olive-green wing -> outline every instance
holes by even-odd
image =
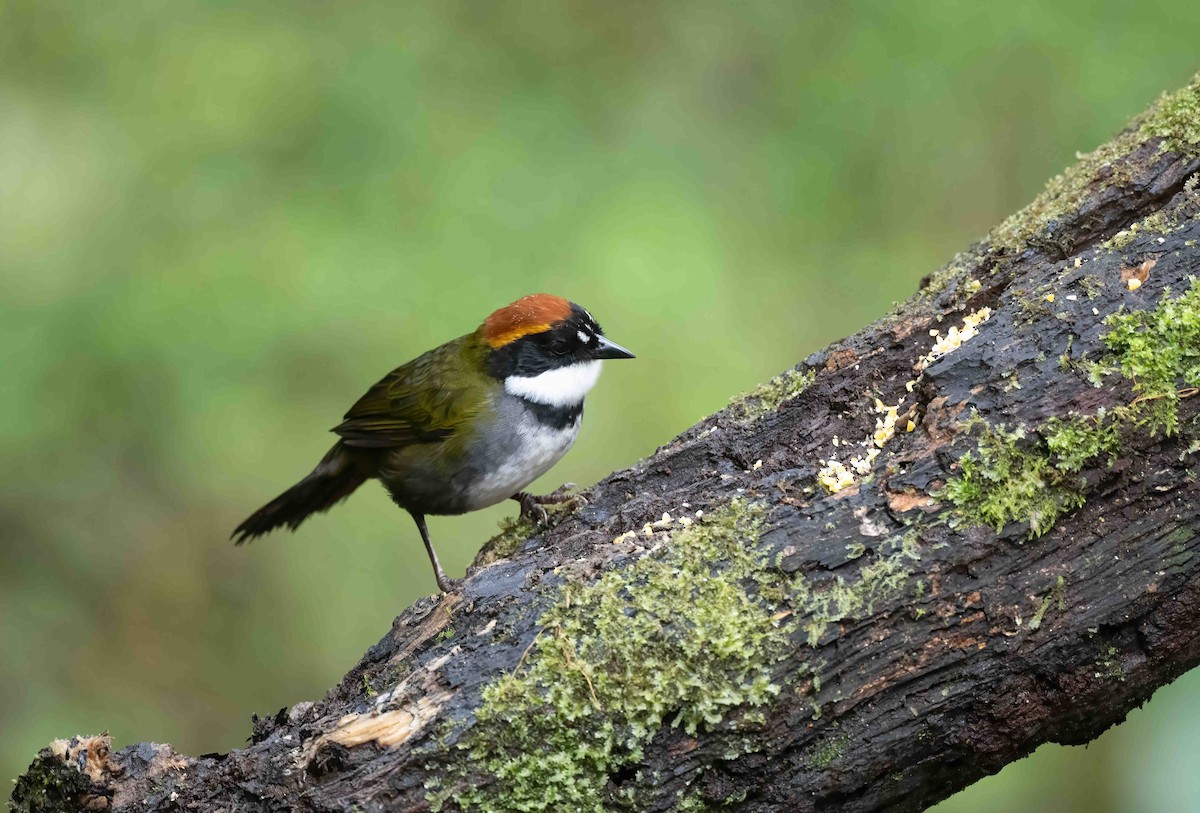
[[[396,369],[375,385],[346,413],[344,421],[332,430],[341,437],[346,445],[363,448],[391,448],[446,440],[461,430],[468,420],[479,413],[487,397],[486,380],[476,364],[469,363],[469,353],[475,349],[469,342],[469,336],[436,348]]]

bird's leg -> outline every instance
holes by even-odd
[[[566,502],[575,501],[584,502],[584,497],[570,493],[575,487],[575,483],[566,483],[547,495],[536,495],[526,492],[519,492],[511,497],[521,505],[520,517],[540,527],[545,527],[548,523],[548,514],[543,506],[561,504]]]
[[[418,528],[428,555],[435,573],[435,579],[440,590],[445,593],[449,592],[457,586],[456,580],[450,579],[443,570],[431,542],[424,515],[410,512]]]

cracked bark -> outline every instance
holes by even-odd
[[[255,721],[251,745],[224,755],[181,756],[165,745],[143,743],[110,753],[105,737],[60,741],[40,754],[13,794],[17,809],[377,811],[428,809],[426,782],[455,768],[458,783],[489,783],[456,745],[470,735],[483,686],[517,669],[536,638],[539,614],[569,580],[588,583],[639,558],[638,537],[613,540],[689,503],[695,508],[719,506],[738,494],[767,506],[766,529],[758,542],[766,559],[819,592],[837,579],[858,577],[901,534],[912,534],[918,555],[902,588],[823,628],[814,642],[798,627],[772,673],[784,690],[764,708],[762,722],[724,721],[692,735],[664,723],[636,762],[608,775],[604,804],[665,811],[681,802],[751,811],[919,811],[1047,742],[1087,743],[1199,660],[1200,486],[1194,476],[1198,397],[1181,401],[1181,434],[1167,438],[1127,431],[1116,461],[1084,469],[1086,502],[1034,540],[1020,521],[996,531],[949,522],[953,510],[933,497],[975,442],[962,426],[971,409],[993,424],[1028,427],[1032,443],[1046,419],[1131,403],[1132,385],[1117,375],[1096,389],[1073,361],[1101,354],[1104,317],[1121,309],[1153,309],[1168,287],[1177,296],[1200,269],[1200,201],[1193,186],[1200,160],[1152,136],[1090,176],[1080,204],[1032,226],[1019,250],[982,242],[957,259],[949,272],[882,320],[812,356],[797,368],[815,375],[807,389],[750,423],[736,407],[711,416],[628,470],[615,473],[586,492],[588,503],[495,561],[486,548],[459,592],[416,602],[326,697]],[[869,438],[876,427],[875,397],[891,405],[904,398],[899,430],[874,462],[872,476],[832,496],[815,484],[820,462],[836,453],[832,440]],[[986,305],[995,312],[976,337],[916,375],[914,364],[931,349],[931,336]],[[1099,248],[1102,242],[1155,212],[1169,215],[1174,231],[1137,234],[1118,251]],[[1150,258],[1157,259],[1143,286],[1131,291],[1121,274]]]

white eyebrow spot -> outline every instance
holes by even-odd
[[[582,343],[587,344],[591,340],[591,336],[587,333],[582,330],[577,331],[577,335],[579,339]]]

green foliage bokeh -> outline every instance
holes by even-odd
[[[332,514],[237,550],[226,541],[236,522],[308,470],[331,443],[325,432],[369,383],[419,351],[470,330],[491,310],[527,292],[548,290],[582,302],[639,360],[609,365],[592,399],[580,444],[541,485],[591,481],[644,455],[731,397],[880,315],[928,273],[1034,195],[1046,179],[1195,71],[1200,5],[1179,1],[1154,10],[1113,0],[997,4],[630,2],[364,4],[0,1],[0,527],[0,776],[13,776],[52,737],[110,729],[122,745],[139,738],[173,742],[188,753],[236,748],[248,733],[248,717],[320,695],[383,633],[392,615],[434,586],[413,527],[372,484]],[[1172,769],[1200,757],[1200,721],[1186,702],[1200,687],[1190,678],[1089,750],[1048,749],[946,803],[940,810],[1178,811],[1200,805],[1196,772]],[[448,570],[459,573],[508,507],[431,523]]]

